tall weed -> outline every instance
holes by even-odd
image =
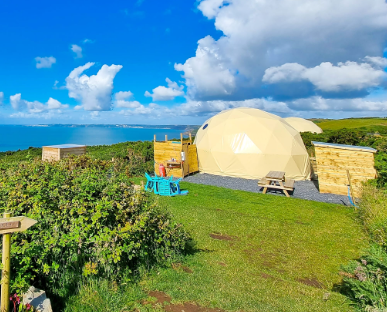
[[[382,246],[387,246],[387,194],[386,190],[376,188],[375,186],[370,183],[363,187],[362,199],[360,204],[359,215],[364,227],[369,234],[372,240],[376,243]]]

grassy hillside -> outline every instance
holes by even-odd
[[[326,121],[316,122],[321,129],[326,130],[338,130],[344,128],[350,129],[357,128],[367,128],[372,127],[383,126],[383,127],[387,126],[387,119],[385,118],[349,118],[351,119],[330,120]]]
[[[346,297],[332,290],[341,281],[340,266],[359,256],[363,248],[368,245],[366,236],[355,219],[355,212],[348,207],[283,197],[258,194],[209,186],[181,183],[182,188],[189,190],[189,195],[171,198],[160,198],[160,203],[168,207],[177,222],[181,222],[197,243],[195,252],[164,268],[159,268],[142,277],[138,284],[123,285],[107,293],[103,281],[82,287],[79,294],[68,301],[68,312],[123,311],[125,306],[129,311],[164,311],[162,300],[157,303],[151,295],[171,300],[172,307],[165,306],[165,311],[243,311],[247,312],[264,311],[291,311],[295,312],[314,311],[354,311]],[[215,309],[213,310],[188,310],[189,302]],[[123,303],[115,301],[118,296]]]

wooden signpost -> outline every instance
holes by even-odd
[[[1,312],[9,312],[10,300],[9,292],[10,270],[10,257],[11,237],[11,233],[16,232],[24,231],[36,223],[37,221],[23,216],[17,217],[11,217],[11,213],[4,213],[3,218],[0,219],[0,234],[3,234],[2,262],[2,266],[1,291]]]

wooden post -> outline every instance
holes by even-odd
[[[183,144],[183,135],[184,134],[180,133],[181,144]]]
[[[156,142],[156,135],[154,135],[154,142]]]
[[[168,136],[166,134],[165,136],[165,140],[167,143],[168,139]]]
[[[355,200],[352,187],[351,178],[349,170],[346,170],[348,182],[349,182],[348,187],[349,185],[350,195],[351,197],[354,204],[355,204]],[[355,208],[356,210],[356,205]]]
[[[9,312],[10,300],[9,292],[10,270],[10,251],[11,237],[11,233],[3,234],[3,240],[2,259],[2,263],[3,267],[2,269],[1,290],[1,312]],[[11,213],[4,213],[3,218],[11,218]]]
[[[10,274],[10,260],[11,238],[11,233],[15,232],[24,231],[36,223],[37,221],[30,219],[26,217],[11,217],[11,213],[4,213],[3,217],[0,221],[0,234],[3,234],[2,264],[1,293],[1,312],[9,312],[10,302],[9,288]]]
[[[189,133],[189,138],[191,145],[192,143],[192,136],[190,131]]]

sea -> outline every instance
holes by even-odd
[[[108,145],[121,142],[132,141],[152,141],[155,134],[158,141],[164,140],[166,134],[169,139],[180,138],[180,133],[184,133],[184,128],[178,129],[174,129],[162,126],[158,128],[153,127],[149,128],[145,126],[103,126],[99,125],[93,126],[33,126],[8,125],[0,125],[0,152],[22,150],[31,147],[40,147],[50,145],[67,144],[96,145]]]

